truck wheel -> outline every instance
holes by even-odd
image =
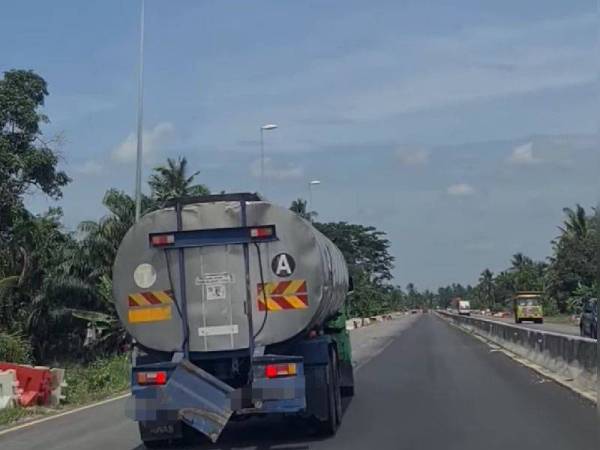
[[[329,363],[327,367],[327,382],[328,404],[328,418],[320,423],[320,430],[323,435],[333,435],[336,433],[339,423],[338,417],[341,416],[341,398],[339,386],[339,375],[337,372],[337,357],[335,352],[331,352],[329,358]]]
[[[332,355],[332,366],[334,377],[335,384],[334,385],[335,402],[336,420],[338,425],[341,424],[342,418],[342,406],[341,383],[341,378],[340,367],[337,352],[333,350]]]
[[[340,388],[341,388],[341,393],[342,397],[353,397],[355,394],[355,389],[353,368],[351,364],[342,363],[350,368],[342,366],[342,374],[343,372],[342,380]]]

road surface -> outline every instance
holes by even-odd
[[[564,334],[580,336],[580,331],[577,325],[565,323],[553,323],[550,321],[545,320],[543,324],[538,324],[531,322],[523,322],[520,324],[516,324],[513,318],[501,318],[489,316],[485,316],[473,314],[473,317],[498,321],[525,328]]]
[[[499,352],[492,352],[488,346],[430,314],[425,314],[413,320],[409,328],[398,327],[399,335],[357,371],[357,395],[346,407],[343,423],[337,435],[331,438],[308,437],[296,423],[266,419],[251,420],[228,427],[219,443],[208,448],[221,449],[289,450],[327,449],[460,450],[567,450],[596,449],[598,425],[594,406],[567,390],[543,379]],[[79,414],[60,418],[0,437],[1,450],[26,449],[64,450],[107,449],[141,450],[135,425],[123,418],[123,402],[114,402]]]

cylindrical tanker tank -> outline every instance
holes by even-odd
[[[348,289],[348,274],[345,262],[339,249],[307,221],[290,211],[265,201],[251,201],[246,203],[247,226],[275,225],[278,240],[249,246],[249,270],[253,324],[256,344],[264,346],[285,341],[322,324],[342,308]],[[161,351],[176,351],[182,348],[184,334],[177,250],[166,250],[149,246],[149,233],[176,231],[176,213],[174,208],[165,208],[147,214],[127,232],[119,248],[113,270],[113,291],[118,314],[127,331],[144,347]],[[242,244],[189,248],[184,249],[184,264],[190,351],[199,352],[243,349],[249,346],[248,317],[245,310],[246,297],[246,269]],[[182,230],[217,229],[242,227],[242,209],[239,201],[217,201],[187,204],[182,209]]]

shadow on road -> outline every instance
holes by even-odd
[[[336,438],[316,434],[314,428],[312,429],[306,420],[290,417],[255,417],[242,421],[229,423],[216,444],[212,444],[199,434],[195,438],[199,443],[160,448],[187,450],[201,449],[206,450],[231,450],[235,449],[264,450],[310,450],[310,443]],[[351,402],[350,399],[344,398],[343,403],[344,415]],[[145,446],[141,444],[131,450],[146,450]]]

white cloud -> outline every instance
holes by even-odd
[[[76,172],[85,175],[98,175],[102,173],[104,169],[103,164],[97,161],[93,160],[89,160],[74,166],[73,169]]]
[[[165,147],[173,138],[175,129],[174,125],[168,122],[161,122],[154,127],[148,130],[144,130],[143,135],[143,155],[146,161],[152,161]],[[135,133],[131,133],[113,150],[111,156],[114,161],[124,163],[135,161],[137,149],[137,139]]]
[[[400,149],[395,153],[398,159],[402,165],[407,166],[424,165],[429,162],[429,152],[423,149],[409,150]]]
[[[454,196],[467,196],[471,195],[475,193],[475,189],[470,185],[466,183],[459,183],[451,185],[447,188],[447,194]]]
[[[533,142],[529,142],[515,147],[512,152],[508,159],[509,163],[520,165],[526,165],[535,164],[541,161],[541,160],[535,157],[533,153]]]
[[[360,67],[380,67],[379,75],[374,77],[370,71],[370,88],[360,87],[350,95],[333,88],[331,95],[321,95],[320,107],[329,105],[337,111],[345,111],[343,118],[353,120],[378,120],[391,115],[440,108],[463,103],[540,91],[546,89],[579,85],[594,82],[596,74],[593,46],[583,46],[576,40],[558,40],[557,36],[578,35],[593,32],[594,18],[589,14],[556,21],[540,21],[527,27],[517,26],[501,28],[493,27],[471,27],[453,34],[436,37],[422,37],[382,43],[377,48],[366,49],[321,63],[309,75],[320,80],[342,72],[362,73]],[[404,71],[394,63],[400,53],[414,60],[410,71]]]
[[[281,180],[298,179],[304,177],[304,171],[302,167],[294,165],[276,166],[270,158],[265,158],[264,165],[264,175],[265,179],[281,181]],[[261,167],[260,160],[256,160],[251,164],[250,171],[252,176],[259,179],[261,175]]]

